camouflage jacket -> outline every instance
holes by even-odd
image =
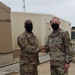
[[[33,33],[29,33],[26,31],[18,37],[18,45],[19,45],[21,49],[20,54],[20,64],[23,64],[21,65],[26,64],[31,64],[29,63],[33,64],[36,64],[37,62],[37,56],[39,48],[38,50],[38,48],[39,46],[37,38]]]
[[[46,47],[47,46],[49,51],[50,57],[50,59],[52,63],[50,64],[53,64],[53,62],[56,62],[56,64],[65,63],[70,63],[71,59],[72,61],[73,54],[73,50],[71,41],[69,35],[68,31],[65,31],[61,29],[59,29],[55,32],[53,31],[48,37],[47,43]]]

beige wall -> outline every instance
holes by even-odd
[[[50,34],[52,30],[49,23],[53,16],[54,15],[40,14],[34,14],[30,13],[16,12],[12,12],[11,14],[11,18],[12,32],[12,38],[13,46],[13,50],[19,49],[19,47],[17,45],[17,37],[24,32],[24,24],[25,20],[29,19],[32,20],[33,24],[33,31],[35,35],[36,35],[39,40],[40,45],[42,45],[42,47],[45,43],[45,39],[48,34],[46,34],[50,32]],[[60,19],[61,23],[60,27],[65,30],[68,30],[71,36],[71,26],[69,26],[70,23],[64,20]],[[47,31],[48,27],[50,27],[50,31]]]
[[[64,20],[60,20],[60,26],[63,30],[67,30],[69,32],[70,36],[71,39],[71,23]]]
[[[52,31],[51,24],[50,26],[50,21],[53,17],[53,15],[41,15],[41,34],[42,32],[41,37],[41,45],[44,45],[46,42],[45,41],[47,37]],[[67,30],[69,33],[71,38],[71,24],[70,26],[71,23],[64,20],[60,19],[60,28],[64,30]],[[48,30],[49,29],[51,30]]]
[[[40,15],[31,14],[19,13],[12,12],[11,15],[12,23],[11,21],[12,29],[12,38],[13,46],[13,50],[20,48],[17,46],[17,37],[24,32],[24,24],[25,20],[30,19],[33,23],[33,30],[34,34],[38,37],[36,38],[39,38],[39,40],[41,40],[41,31],[40,33],[41,29],[41,26],[40,28],[41,24],[41,20]],[[40,43],[40,41],[38,42]]]
[[[12,42],[11,29],[11,24],[10,20],[11,20],[10,16],[10,12],[11,12],[9,7],[7,6],[1,2],[0,3],[0,53],[5,53],[12,52]]]

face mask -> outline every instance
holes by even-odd
[[[32,23],[28,23],[25,25],[26,31],[27,31],[31,33],[32,33],[33,27]]]
[[[54,31],[58,29],[59,28],[59,24],[56,24],[52,23],[51,26]]]

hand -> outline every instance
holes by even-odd
[[[46,51],[45,47],[42,47],[41,50],[41,52],[46,53]]]
[[[45,53],[47,52],[43,49],[42,52]]]
[[[68,69],[70,66],[70,64],[65,63],[64,66],[65,69]]]

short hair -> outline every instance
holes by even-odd
[[[57,18],[59,21],[59,18],[58,17],[54,17],[51,19]]]
[[[57,18],[59,21],[59,19],[60,18],[56,17],[51,18],[53,19]],[[50,20],[50,24],[52,21],[53,20]]]
[[[28,19],[29,20],[26,20],[24,24],[31,23],[32,23],[32,21]]]
[[[26,23],[31,23],[32,25],[32,21],[29,19],[24,22],[24,27],[28,24]]]

